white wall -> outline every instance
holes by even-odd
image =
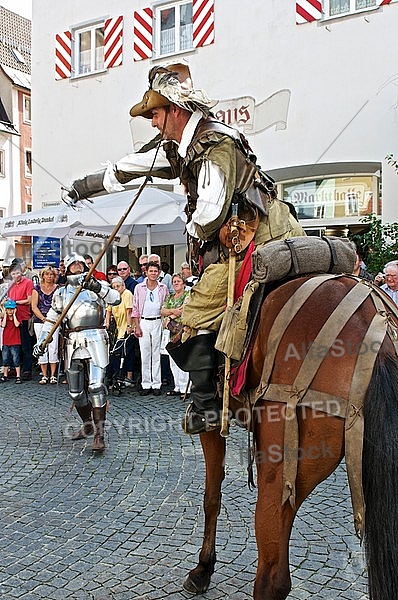
[[[292,92],[286,130],[271,129],[249,137],[261,165],[266,169],[333,161],[382,161],[390,152],[398,157],[398,126],[394,50],[398,28],[398,3],[361,15],[297,26],[295,22],[295,2],[291,0],[253,0],[246,2],[231,0],[215,0],[215,44],[186,54],[196,86],[205,88],[211,97],[223,99],[249,95],[258,103],[280,89],[288,89]],[[139,99],[147,87],[147,73],[154,61],[132,62],[133,26],[133,10],[150,5],[147,1],[114,0],[111,4],[104,0],[69,0],[33,0],[33,27],[32,108],[34,157],[40,166],[34,165],[34,208],[40,208],[42,201],[58,199],[60,185],[99,168],[106,159],[115,160],[132,150],[128,110]],[[54,77],[54,35],[77,23],[101,16],[124,15],[124,61],[122,66],[109,70],[106,74],[75,80],[56,81]],[[398,177],[386,187],[383,199],[386,208],[396,200]]]

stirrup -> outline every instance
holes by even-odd
[[[216,411],[206,411],[206,413],[202,414],[195,411],[192,401],[187,408],[182,423],[182,427],[184,432],[191,435],[212,431],[221,427],[220,412],[218,408]]]

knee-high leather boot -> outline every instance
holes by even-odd
[[[92,449],[95,452],[101,452],[105,449],[104,436],[104,431],[106,415],[106,406],[98,408],[94,407],[92,411],[93,412],[94,430],[94,437]]]
[[[189,372],[192,384],[190,394],[191,400],[182,422],[183,430],[189,434],[194,434],[206,432],[220,426],[220,408],[217,393],[216,379],[217,371],[217,355],[214,347],[215,339],[215,334],[203,334],[191,338],[176,348],[167,348],[172,358],[181,369]]]
[[[82,406],[75,405],[77,411],[83,422],[83,423],[79,430],[75,432],[71,435],[71,439],[75,441],[81,439],[85,439],[89,436],[93,435],[94,430],[92,420],[92,408],[90,403]]]

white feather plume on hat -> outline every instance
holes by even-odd
[[[218,102],[210,99],[204,90],[193,88],[190,72],[188,66],[180,63],[174,65],[153,67],[149,73],[149,90],[145,93],[142,101],[130,110],[131,116],[143,116],[150,119],[152,109],[167,105],[171,103],[191,112],[199,110],[206,116],[210,111]]]

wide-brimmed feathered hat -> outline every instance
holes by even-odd
[[[218,102],[209,98],[204,90],[194,89],[189,68],[186,64],[178,63],[167,66],[158,66],[151,69],[148,76],[149,80],[149,89],[145,93],[142,100],[131,108],[130,113],[131,117],[140,116],[151,119],[153,109],[167,106],[172,103],[191,112],[195,112],[198,108],[206,116]]]

